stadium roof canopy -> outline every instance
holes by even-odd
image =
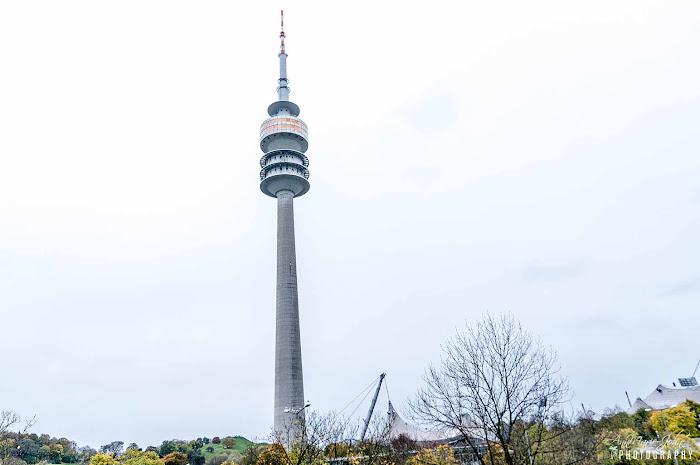
[[[658,385],[656,389],[646,397],[642,399],[638,397],[627,412],[629,414],[633,414],[640,409],[653,409],[655,410],[668,408],[684,402],[688,399],[700,403],[700,386],[678,387],[670,387],[662,385]]]

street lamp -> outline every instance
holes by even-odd
[[[667,424],[663,410],[673,408],[678,404],[659,409],[655,409],[651,408],[645,409],[645,411],[661,411],[662,418],[668,437],[672,450],[674,456],[675,464],[680,465],[679,464],[671,436]]]
[[[531,452],[531,446],[528,435],[527,428],[525,428],[525,437],[527,445],[529,461],[530,465],[534,465],[534,459]],[[541,409],[546,408],[547,404],[547,396],[544,396],[539,399],[538,404],[538,412],[540,408]],[[585,407],[584,410],[585,412]]]
[[[307,399],[307,403],[302,407],[297,409],[295,409],[288,407],[284,409],[284,413],[290,413],[297,414],[299,413],[311,405],[309,401]]]
[[[296,416],[292,424],[297,425],[301,422],[297,415],[307,408],[312,404],[307,400],[305,405],[300,408],[294,408],[288,407],[284,408],[283,413],[290,413]],[[290,445],[295,441],[300,439],[304,442],[305,433],[301,432],[300,438],[294,438],[294,441],[291,441],[292,430],[291,427],[287,434],[288,436],[287,440]]]

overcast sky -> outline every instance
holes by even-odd
[[[691,374],[700,355],[700,316],[700,3],[695,1],[477,2],[335,2],[19,1],[0,2],[0,351],[0,408],[39,418],[35,430],[97,446],[115,440],[150,445],[172,438],[224,435],[267,436],[272,422],[274,343],[276,206],[259,191],[259,126],[276,94],[279,9],[284,6],[291,94],[310,130],[310,193],[295,201],[305,395],[318,410],[341,409],[381,372],[386,371],[390,397],[400,411],[419,386],[426,364],[439,360],[440,344],[457,329],[486,313],[510,312],[557,352],[575,393],[573,406],[583,403],[598,411],[650,393],[656,386]],[[387,411],[384,392],[377,409]]]

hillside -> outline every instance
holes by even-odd
[[[236,443],[232,449],[225,449],[222,444],[216,444],[210,443],[203,447],[202,450],[207,461],[213,457],[219,455],[229,455],[233,451],[238,451],[242,456],[251,444],[256,445],[267,445],[267,443],[256,443],[241,436],[234,436]],[[211,447],[213,451],[207,450]]]

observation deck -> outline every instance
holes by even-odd
[[[277,115],[267,119],[261,124],[260,139],[260,148],[265,153],[260,160],[261,169],[260,174],[260,189],[268,196],[275,197],[280,190],[288,190],[294,192],[295,197],[305,194],[311,188],[308,179],[310,174],[308,169],[309,163],[308,157],[304,153],[308,148],[308,130],[306,125],[301,119],[283,110]]]
[[[300,152],[305,152],[308,148],[308,129],[306,124],[299,118],[290,114],[282,114],[267,119],[261,124],[260,141],[260,146],[263,152],[267,152],[270,145],[278,138],[292,139],[298,141]]]

